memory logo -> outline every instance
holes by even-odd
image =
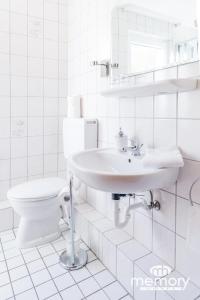
[[[151,275],[149,277],[145,275],[143,276],[145,277],[133,277],[131,280],[131,285],[140,289],[141,290],[145,291],[150,290],[164,290],[168,291],[173,290],[180,291],[185,290],[188,284],[189,280],[189,278],[185,278],[176,273],[174,275],[172,271],[172,270],[169,266],[163,265],[156,265],[152,267],[149,269]]]

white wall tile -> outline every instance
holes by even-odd
[[[104,236],[102,239],[102,251],[103,255],[102,256],[102,260],[106,267],[115,275],[116,273],[116,252],[117,254],[116,250],[116,246],[107,239]]]
[[[136,117],[139,118],[153,118],[153,97],[144,97],[140,98],[136,98]]]
[[[154,102],[154,110],[155,118],[176,118],[177,108],[177,98],[176,94],[170,94],[172,95],[168,95],[156,96]]]
[[[0,227],[0,231],[4,231],[8,230],[13,227],[13,210],[12,208],[9,208],[5,209],[1,209],[0,212],[0,220],[1,218]]]
[[[166,228],[162,226],[155,222],[154,221],[153,228],[153,252],[166,262],[173,268],[175,264],[175,233],[166,229]]]
[[[117,251],[117,277],[120,282],[132,296],[133,294],[133,287],[131,284],[131,279],[133,278],[134,274],[134,266],[132,262],[120,251]]]
[[[178,74],[179,78],[184,78],[198,76],[200,72],[199,63],[200,62],[193,62],[195,63],[188,64],[182,65],[184,66],[179,66],[178,69]]]
[[[177,193],[178,195],[187,199],[189,199],[189,193],[191,186],[195,180],[199,177],[200,167],[200,163],[195,161],[189,160],[184,160],[184,166],[180,171],[179,178],[177,186]],[[200,189],[200,182],[197,182],[194,186],[192,192],[192,199],[198,203],[200,203],[199,197]]]
[[[200,144],[197,137],[200,129],[200,120],[178,120],[178,145],[181,149],[185,158],[188,158],[194,160],[200,160]]]
[[[200,95],[200,91],[198,90],[194,91],[193,91],[182,93],[179,94],[178,103],[178,110],[179,114],[178,117],[180,118],[199,119],[200,117],[200,112],[199,114],[200,106],[199,101]]]
[[[176,239],[176,267],[179,272],[184,275],[191,278],[189,279],[196,284],[198,286],[200,286],[200,282],[199,271],[200,266],[199,253],[195,252],[191,250],[187,246],[187,241],[181,237],[177,236]]]
[[[157,191],[155,192],[154,193],[154,199],[159,201],[161,205],[161,210],[158,211],[154,210],[153,211],[153,216],[155,221],[173,231],[175,231],[175,220],[176,216],[175,214],[176,200],[175,195],[162,191]]]
[[[137,241],[138,241],[148,249],[151,250],[152,248],[152,220],[149,218],[139,213],[135,213],[134,224],[134,236]]]
[[[22,178],[23,176],[23,178],[27,176],[27,158],[14,158],[16,159],[11,159],[11,178],[13,179],[21,177]]]
[[[172,147],[176,145],[176,120],[168,119],[156,119],[154,125],[154,132],[155,136],[154,137],[155,147]]]

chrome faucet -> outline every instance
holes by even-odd
[[[128,146],[127,148],[127,152],[128,150],[131,154],[132,155],[136,157],[138,157],[142,156],[141,150],[143,146],[143,144],[136,144],[134,140],[132,139],[129,141],[131,142],[131,146]]]

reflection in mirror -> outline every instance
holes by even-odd
[[[151,70],[192,61],[198,60],[198,37],[197,22],[192,16],[190,22],[184,22],[173,17],[169,17],[148,9],[129,4],[129,5],[120,6],[115,8],[112,13],[112,62],[117,62],[120,68],[113,70],[113,78],[117,78],[122,75],[141,73]]]

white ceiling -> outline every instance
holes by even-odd
[[[143,7],[147,9],[163,15],[166,16],[179,20],[183,23],[186,24],[193,24],[194,19],[196,19],[196,1],[199,1],[197,0],[132,0],[131,2],[137,6]]]

